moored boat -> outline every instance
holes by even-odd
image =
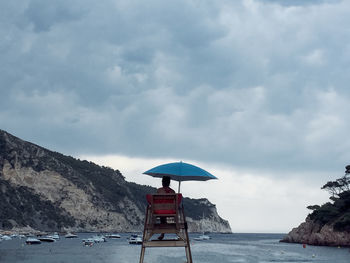
[[[82,242],[86,245],[90,245],[91,242],[96,243],[107,242],[107,241],[106,237],[100,235],[96,235],[94,236],[86,239],[82,239]]]
[[[31,237],[28,237],[26,241],[25,240],[26,244],[30,245],[35,244],[41,244],[41,241],[39,239]]]
[[[90,239],[83,239],[83,245],[88,246],[93,246],[95,242],[92,238],[88,238]]]
[[[56,232],[52,235],[49,236],[56,240],[59,240],[60,238],[58,233]]]
[[[40,237],[37,239],[43,242],[54,242],[57,240],[50,236],[43,236],[45,237]]]
[[[202,241],[211,239],[210,236],[203,234],[198,237],[197,237],[193,239],[197,241]]]
[[[12,240],[12,238],[11,237],[7,235],[3,235],[2,238],[2,240],[9,241],[7,240]]]
[[[96,242],[94,243],[106,242],[107,242],[107,241],[106,237],[105,237],[101,235],[96,235],[91,238],[92,239]]]
[[[129,239],[129,244],[142,244],[142,237],[140,235],[132,234],[130,238]]]
[[[118,234],[107,234],[106,237],[109,238],[115,239],[120,238],[122,237]]]
[[[68,232],[65,236],[65,238],[75,238],[79,237],[75,234],[69,232],[69,234]]]

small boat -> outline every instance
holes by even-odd
[[[203,234],[198,237],[197,237],[193,239],[197,241],[202,241],[211,239],[210,236]]]
[[[60,238],[58,233],[56,232],[52,235],[49,236],[56,240],[59,240]]]
[[[93,239],[89,238],[90,239],[83,239],[83,245],[87,246],[91,246],[90,247],[94,245],[95,241]]]
[[[139,235],[133,234],[129,239],[129,244],[142,244],[142,237]]]
[[[201,233],[203,234],[198,237],[194,238],[194,240],[198,241],[202,241],[211,239],[211,237],[207,235],[206,236],[204,231]],[[204,218],[205,220],[204,215],[204,213],[203,213],[201,222],[202,228],[204,227],[203,224]]]
[[[106,237],[109,238],[115,239],[120,238],[122,237],[118,234],[107,234]]]
[[[30,245],[35,244],[41,244],[41,241],[38,239],[32,237],[28,237],[26,241],[25,240],[26,244]]]
[[[94,236],[86,239],[82,239],[82,242],[86,245],[90,245],[91,242],[96,243],[107,242],[107,241],[106,237],[97,235]]]
[[[7,240],[12,240],[12,238],[11,237],[7,235],[3,235],[2,238],[2,240],[9,241]]]
[[[100,235],[96,235],[91,238],[92,239],[96,242],[94,243],[106,242],[107,242],[107,241],[106,237]]]
[[[76,234],[68,233],[65,235],[65,238],[77,238],[78,236]]]
[[[43,242],[54,242],[57,240],[55,239],[51,236],[45,236],[43,237],[39,237],[38,239]]]

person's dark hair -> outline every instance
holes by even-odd
[[[170,183],[170,179],[171,180],[169,176],[163,176],[162,181],[163,188],[164,187],[169,187]]]

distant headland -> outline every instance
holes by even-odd
[[[337,246],[350,246],[350,165],[347,165],[344,176],[334,181],[329,181],[320,188],[326,190],[331,194],[330,201],[322,205],[313,205],[306,207],[312,211],[304,222],[290,232],[288,234],[281,242],[295,243],[300,243],[312,245]]]
[[[49,150],[29,142],[24,141],[0,129],[0,231],[32,232],[36,231],[79,232],[130,232],[141,231],[143,227],[146,204],[145,194],[156,192],[155,188],[126,181],[121,172],[108,167],[103,167],[87,161],[78,159],[55,152]],[[183,198],[189,229],[194,232],[206,231],[226,233],[231,231],[229,223],[218,215],[215,205],[205,199],[199,199]]]

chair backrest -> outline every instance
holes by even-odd
[[[167,215],[176,214],[181,203],[182,199],[182,194],[147,194],[146,197],[148,203],[151,207],[151,212],[152,210],[153,214],[162,215],[162,214]]]

